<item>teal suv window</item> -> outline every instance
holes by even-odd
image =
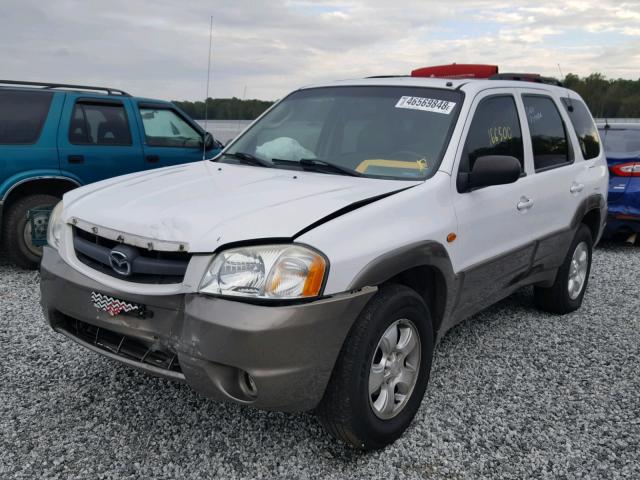
[[[128,146],[132,145],[131,135],[126,113],[123,105],[118,103],[98,103],[79,101],[74,107],[69,134],[69,140],[71,144],[95,145]]]

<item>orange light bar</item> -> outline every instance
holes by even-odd
[[[498,66],[493,65],[473,64],[458,64],[454,63],[449,65],[434,66],[415,69],[411,73],[412,77],[452,78],[488,78],[494,75],[498,74]]]

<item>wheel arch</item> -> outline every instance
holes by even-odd
[[[68,177],[62,176],[49,175],[45,176],[38,176],[25,178],[16,182],[8,188],[0,203],[4,210],[18,199],[33,194],[49,194],[61,197],[64,193],[82,185],[78,180]]]
[[[581,223],[587,226],[591,232],[592,238],[595,243],[597,241],[600,229],[601,221],[601,216],[598,208],[587,211],[582,219]]]
[[[369,286],[380,286],[393,283],[401,284],[413,289],[423,298],[429,307],[433,319],[434,339],[440,328],[451,311],[455,294],[455,276],[447,251],[443,245],[434,241],[425,241],[399,248],[387,253],[371,262],[362,269],[350,285],[351,290],[357,289]]]
[[[572,223],[573,228],[577,228],[581,224],[585,224],[591,232],[594,245],[598,243],[603,232],[607,215],[607,204],[603,194],[593,194],[583,200],[577,210]]]

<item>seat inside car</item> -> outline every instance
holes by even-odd
[[[97,139],[99,144],[123,144],[129,137],[128,131],[121,121],[118,121],[114,119],[109,119],[106,121],[101,123],[98,128]]]
[[[70,142],[75,144],[86,143],[87,141],[91,142],[91,140],[88,136],[85,130],[85,124],[84,119],[73,118],[70,124],[69,134],[69,138]]]

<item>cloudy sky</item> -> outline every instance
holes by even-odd
[[[558,76],[558,63],[565,74],[569,72],[585,75],[598,70],[609,77],[640,78],[640,0],[540,0],[536,1],[466,0],[263,0],[147,0],[84,0],[2,0],[0,7],[0,55],[2,78],[107,85],[121,88],[135,94],[170,99],[201,99],[205,94],[210,15],[214,16],[213,60],[210,96],[219,97],[237,96],[275,100],[297,86],[329,80],[381,74],[404,74],[419,66],[456,62],[495,63],[504,71],[529,71]]]

